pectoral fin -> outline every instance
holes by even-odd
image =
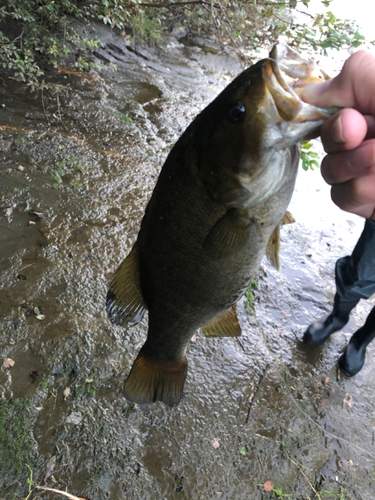
[[[236,312],[236,303],[228,312],[201,328],[201,332],[202,331],[206,337],[237,337],[241,335],[241,329],[238,318]]]
[[[280,224],[278,224],[274,230],[271,236],[267,245],[266,254],[267,258],[272,266],[279,270],[281,269],[280,256]]]
[[[247,244],[249,237],[250,222],[238,209],[231,209],[219,220],[208,235],[204,244],[204,249],[214,258],[226,258],[241,250]]]
[[[144,302],[141,291],[139,272],[139,261],[136,243],[130,253],[116,271],[112,280],[107,294],[106,305],[108,316],[113,323],[124,326],[127,325],[133,326],[141,321],[147,308]]]

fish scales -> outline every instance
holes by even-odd
[[[163,329],[170,329],[175,322],[183,322],[194,330],[210,321],[220,312],[231,307],[238,299],[240,294],[246,290],[258,268],[270,236],[284,214],[293,191],[298,162],[298,151],[293,146],[294,160],[290,159],[292,164],[284,183],[276,195],[265,203],[247,210],[251,224],[248,229],[248,242],[241,248],[235,248],[222,258],[211,251],[205,251],[205,243],[213,228],[229,210],[209,196],[197,173],[198,158],[191,153],[188,158],[179,158],[177,171],[173,152],[164,166],[161,176],[146,210],[138,237],[141,287],[150,315],[150,335],[152,330],[151,322],[160,330],[159,337],[164,337]]]
[[[236,313],[236,302],[245,292],[257,272],[262,258],[270,246],[279,244],[278,228],[293,193],[299,158],[298,142],[316,131],[320,125],[332,112],[304,104],[293,89],[290,80],[301,88],[301,79],[289,76],[285,68],[290,63],[292,73],[300,72],[308,83],[322,77],[313,75],[315,64],[307,62],[286,46],[279,44],[271,51],[270,57],[245,70],[210,104],[193,121],[172,149],[163,167],[143,218],[137,240],[131,252],[115,273],[107,295],[107,308],[110,319],[120,325],[133,325],[140,321],[147,309],[150,315],[147,339],[136,360],[125,383],[124,397],[135,403],[151,403],[159,400],[170,406],[179,404],[187,372],[187,349],[190,339],[199,327],[208,336],[238,336],[241,332]],[[290,82],[284,80],[285,70]]]

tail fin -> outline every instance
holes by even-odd
[[[187,361],[185,357],[182,361],[163,361],[157,358],[144,354],[143,347],[133,365],[129,375],[125,382],[124,393],[126,399],[132,402],[140,404],[149,404],[157,401],[161,401],[171,407],[178,405],[181,399],[185,380],[187,375]]]

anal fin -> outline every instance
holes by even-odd
[[[206,337],[237,337],[241,335],[241,329],[237,315],[236,310],[237,308],[235,303],[228,312],[215,319],[215,320],[201,328],[201,332],[202,331]]]
[[[110,287],[107,294],[106,303],[107,312],[110,319],[113,323],[124,326],[127,325],[133,326],[141,321],[147,308],[142,296],[139,273],[139,261],[136,243],[132,250],[116,271],[111,282]]]
[[[143,347],[133,365],[124,387],[124,395],[127,400],[134,403],[143,404],[149,404],[160,401],[171,407],[178,405],[182,397],[183,389],[187,373],[187,361],[185,357],[180,361],[164,361],[146,354]]]

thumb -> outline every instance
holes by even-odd
[[[319,83],[314,83],[306,86],[301,93],[300,97],[303,101],[308,103],[319,107],[342,106],[342,104],[339,100],[330,90],[333,80],[329,80]]]

